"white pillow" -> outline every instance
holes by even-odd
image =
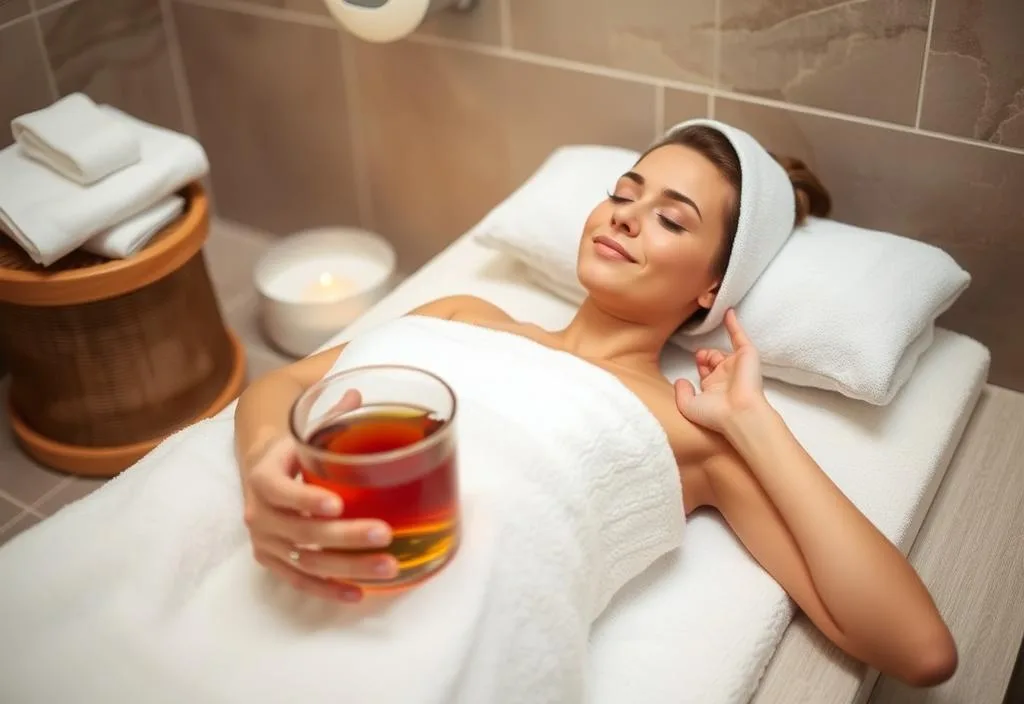
[[[932,343],[935,319],[949,308],[970,283],[970,276],[946,252],[934,246],[894,234],[860,228],[827,219],[809,218],[793,235],[735,310],[761,355],[765,376],[797,385],[825,389],[877,405],[889,404],[911,375],[920,356]],[[586,295],[575,274],[578,246],[585,220],[623,172],[630,169],[640,154],[626,149],[593,145],[574,145],[558,148],[524,183],[469,232],[480,243],[523,262],[534,283],[578,305]],[[722,326],[703,336],[677,334],[670,341],[691,351],[705,346],[729,349],[728,337]]]

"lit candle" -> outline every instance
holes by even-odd
[[[323,271],[305,290],[302,295],[303,300],[314,302],[336,301],[352,294],[356,288],[352,281],[327,271]]]
[[[387,292],[395,266],[395,254],[389,244],[379,236],[361,231],[340,229],[318,230],[286,237],[267,252],[256,267],[255,283],[262,300],[263,329],[277,347],[298,356],[310,353],[351,322]]]

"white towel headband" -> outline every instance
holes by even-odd
[[[701,125],[713,128],[727,138],[739,157],[741,176],[741,188],[738,225],[726,272],[712,307],[703,321],[682,330],[683,334],[696,335],[707,333],[720,325],[728,308],[738,304],[764,271],[792,233],[795,220],[795,196],[793,186],[785,170],[756,139],[742,130],[711,119],[694,119],[679,123],[667,130],[660,143],[677,131],[687,127]]]

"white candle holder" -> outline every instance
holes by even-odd
[[[261,258],[254,270],[255,287],[260,297],[263,332],[274,346],[295,357],[303,357],[313,352],[383,297],[394,283],[396,256],[393,247],[379,235],[354,228],[323,228],[301,232],[285,237]]]

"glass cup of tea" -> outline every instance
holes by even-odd
[[[386,550],[398,561],[398,575],[393,578],[355,581],[366,590],[391,590],[407,588],[430,577],[448,563],[458,548],[460,533],[459,487],[454,426],[457,403],[452,389],[438,376],[417,368],[395,365],[365,366],[329,375],[305,391],[293,405],[290,421],[304,482],[330,489],[343,499],[343,519],[370,518],[386,521],[392,528],[393,540]]]

